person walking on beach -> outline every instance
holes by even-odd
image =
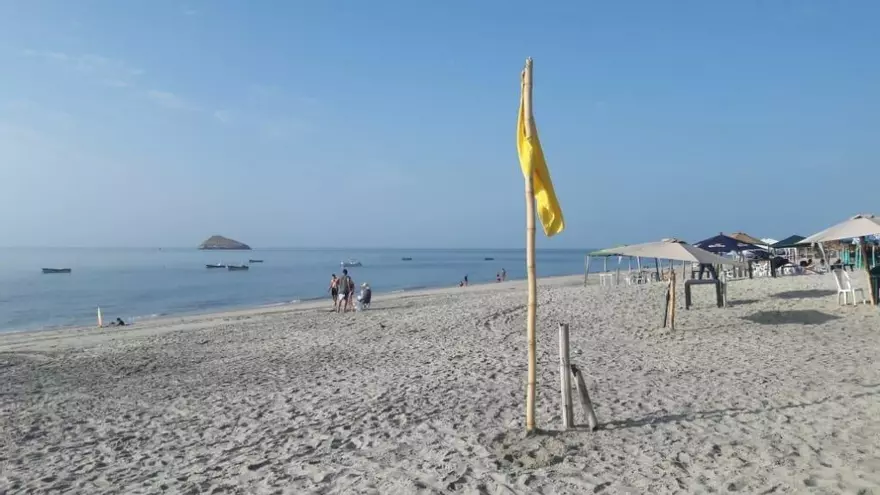
[[[501,274],[501,280],[502,282],[506,281],[506,275],[507,277],[506,270],[503,268],[502,267]]]
[[[334,310],[336,310],[339,302],[338,297],[339,292],[338,287],[339,280],[334,273],[333,275],[332,273],[329,289],[333,302],[334,306]]]
[[[337,313],[347,311],[353,289],[353,280],[348,274],[347,269],[344,269],[341,276],[337,281],[338,296],[337,297],[338,303],[336,307]]]
[[[464,286],[468,286],[468,277],[469,276],[465,275],[463,281],[464,282]]]

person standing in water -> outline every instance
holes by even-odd
[[[332,273],[329,289],[334,305],[334,310],[336,310],[339,302],[338,299],[338,293],[339,295],[338,286],[339,280],[334,273],[333,275]]]
[[[463,281],[464,282],[464,286],[468,286],[468,277],[469,276],[465,275]]]
[[[506,275],[506,271],[503,267],[501,271],[501,280],[502,282],[506,281],[507,273]]]

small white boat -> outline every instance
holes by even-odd
[[[361,262],[355,259],[349,259],[340,263],[341,267],[345,268],[350,267],[360,267],[362,266]]]

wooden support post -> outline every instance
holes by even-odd
[[[686,267],[688,263],[684,261],[682,261],[682,281],[687,280],[686,269]]]
[[[642,270],[641,262],[641,258],[640,257],[636,257],[637,265],[637,270],[640,271]]]
[[[667,289],[665,297],[664,311],[663,316],[663,321],[662,328],[666,328],[668,324],[669,309],[670,299],[671,294],[670,291],[670,286],[671,285],[667,284]]]
[[[877,295],[871,280],[870,263],[868,263],[867,252],[867,245],[866,247],[867,239],[865,236],[859,238],[860,243],[860,247],[861,257],[863,261],[863,264],[868,281],[868,287],[871,294],[870,300],[872,305],[876,305],[877,303],[876,299]]]
[[[527,313],[528,374],[527,379],[526,410],[526,432],[531,433],[536,427],[535,417],[536,403],[536,325],[537,289],[535,259],[535,220],[536,212],[535,205],[533,171],[529,170],[526,175],[525,186],[526,214],[526,255],[528,290]],[[532,61],[530,57],[526,62],[523,77],[523,93],[524,121],[526,137],[530,138],[534,133],[534,125],[532,109]]]
[[[571,365],[571,370],[576,379],[577,386],[583,407],[584,408],[588,426],[590,431],[594,431],[598,426],[598,421],[593,408],[581,370],[575,365]]]
[[[569,326],[568,324],[559,324],[560,377],[561,381],[562,412],[563,426],[564,429],[571,429],[574,425],[574,420],[572,402],[570,374]]]
[[[670,270],[670,302],[669,306],[670,314],[669,321],[671,330],[675,330],[675,321],[676,299],[676,275],[674,270]]]
[[[657,278],[658,281],[662,280],[662,277],[660,275],[660,263],[658,258],[654,258],[655,262],[655,267]]]
[[[608,256],[604,256],[603,263],[603,273],[608,273],[608,269],[607,264]]]
[[[585,265],[584,284],[585,288],[587,285],[587,279],[591,262],[592,258],[591,256],[587,255],[585,255]]]

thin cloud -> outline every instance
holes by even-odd
[[[186,16],[195,16],[197,15],[201,12],[197,10],[188,5],[185,4],[181,6],[181,13]]]
[[[113,81],[119,84],[131,85],[132,81],[145,73],[142,69],[130,65],[121,60],[117,60],[94,54],[84,54],[76,55],[63,52],[26,49],[21,52],[23,56],[37,59],[73,70],[95,79],[100,82]]]
[[[286,117],[288,118],[277,118],[264,122],[262,126],[262,130],[265,137],[275,140],[285,140],[300,137],[311,128],[304,120]]]
[[[198,108],[183,98],[173,93],[159,90],[150,90],[146,92],[146,96],[157,105],[174,110],[198,110]]]
[[[232,122],[231,116],[228,112],[221,110],[215,110],[213,113],[213,117],[218,121],[224,124],[228,124]]]

